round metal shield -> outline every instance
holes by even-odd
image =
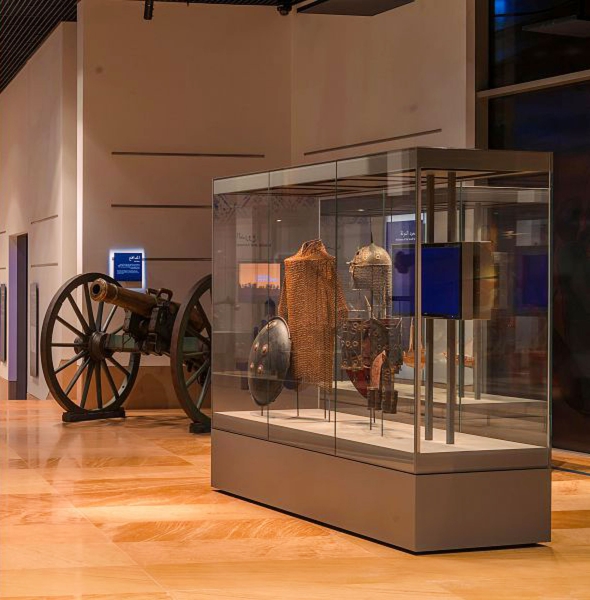
[[[284,319],[277,317],[270,320],[257,336],[250,351],[248,363],[248,383],[250,394],[258,406],[266,406],[274,402],[281,392],[290,366],[291,358],[291,339],[288,325]]]

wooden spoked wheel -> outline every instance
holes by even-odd
[[[182,407],[193,422],[191,431],[197,433],[210,431],[212,419],[201,410],[210,389],[211,379],[211,341],[212,331],[211,326],[212,304],[211,299],[212,277],[208,275],[200,280],[189,292],[185,301],[181,306],[174,323],[170,353],[172,378],[177,396]]]
[[[119,286],[115,280],[106,275],[98,273],[88,273],[72,278],[61,287],[49,306],[43,323],[41,335],[41,356],[43,372],[50,391],[57,402],[69,413],[83,414],[112,412],[120,409],[130,393],[138,373],[140,358],[140,353],[118,352],[106,348],[109,334],[117,334],[122,331],[124,311],[116,306],[107,305],[107,311],[103,302],[94,302],[90,295],[90,285],[99,277]]]

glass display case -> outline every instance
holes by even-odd
[[[221,489],[416,551],[542,542],[549,537],[550,306],[551,154],[418,148],[218,180],[214,182],[213,315],[213,484]]]

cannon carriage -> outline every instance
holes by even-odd
[[[173,291],[149,289],[144,293],[123,288],[115,279],[101,273],[89,273],[73,277],[58,290],[47,310],[41,332],[41,360],[44,375],[51,394],[64,410],[63,421],[69,422],[125,417],[124,405],[137,379],[141,356],[169,356],[173,386],[180,405],[192,421],[190,431],[194,433],[209,432],[211,418],[201,410],[211,387],[211,275],[206,276],[193,286],[181,304],[172,301]]]

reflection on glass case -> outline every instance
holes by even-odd
[[[419,148],[214,181],[213,463],[213,484],[222,489],[416,551],[542,542],[549,537],[549,351],[551,155],[545,154]],[[376,513],[355,506],[355,501],[372,503]]]

